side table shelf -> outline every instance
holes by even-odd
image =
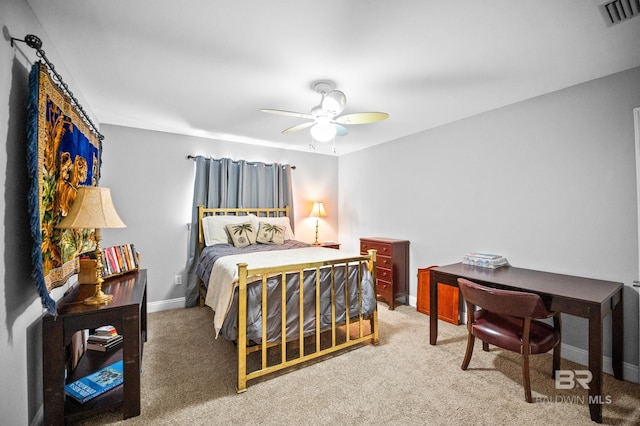
[[[147,333],[147,321],[146,294],[147,274],[145,269],[105,280],[102,288],[105,293],[114,295],[113,301],[108,304],[88,306],[81,302],[93,293],[95,286],[83,284],[77,286],[57,303],[58,316],[44,315],[42,321],[44,425],[57,425],[91,416],[99,412],[121,408],[124,419],[140,415],[140,371],[143,347]],[[76,331],[95,328],[108,324],[113,325],[123,337],[123,342],[120,348],[109,352],[86,351],[73,372],[65,379],[65,367],[67,363],[67,350]],[[121,359],[124,360],[124,384],[117,387],[83,404],[65,396],[64,385],[87,375]]]

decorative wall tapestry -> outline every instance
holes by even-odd
[[[55,227],[67,214],[69,208],[76,196],[78,186],[97,185],[100,177],[101,155],[101,139],[94,133],[78,111],[77,104],[62,91],[51,77],[46,65],[38,61],[32,68],[30,75],[30,95],[28,113],[28,165],[31,182],[29,197],[31,233],[35,244],[32,249],[33,273],[44,307],[52,314],[56,314],[55,301],[48,295],[52,289],[64,284],[69,277],[79,271],[79,254],[95,249],[94,230],[72,229],[59,229]]]

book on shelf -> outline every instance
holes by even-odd
[[[115,327],[112,325],[105,325],[95,329],[95,334],[98,335],[106,335],[110,336],[117,335],[117,331]]]
[[[123,367],[123,360],[117,362],[101,369],[69,384],[65,385],[65,393],[80,403],[84,403],[122,384],[124,380]]]
[[[111,342],[122,337],[123,336],[116,334],[117,335],[112,335],[106,336],[93,334],[88,337],[87,341],[89,342],[106,344]]]
[[[123,342],[123,338],[121,335],[117,335],[107,341],[99,341],[87,339],[87,349],[90,350],[102,352],[106,352],[119,346]]]
[[[115,259],[117,267],[119,271],[123,271],[126,270],[124,264],[123,265],[123,260],[121,256],[120,247],[118,246],[112,246],[111,249]]]
[[[87,349],[98,351],[105,352],[119,345],[123,341],[123,337],[117,333],[117,331],[115,327],[111,325],[105,325],[95,329],[94,333],[89,335],[87,339]]]
[[[134,244],[123,244],[125,245],[114,246],[105,248],[101,250],[102,260],[102,273],[103,277],[108,277],[114,275],[118,275],[139,269],[139,254],[136,250]]]

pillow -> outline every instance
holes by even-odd
[[[284,228],[284,240],[295,239],[294,233],[291,227],[289,217],[284,216],[280,217],[257,217],[257,220],[266,222],[271,224],[278,225]]]
[[[238,224],[230,224],[226,225],[226,229],[235,247],[245,247],[252,244],[256,244],[256,233],[253,222],[249,221],[250,222],[246,222]]]
[[[259,227],[258,234],[256,239],[257,243],[264,244],[283,244],[285,235],[285,229],[283,225],[276,224],[269,222],[259,221]]]
[[[229,224],[238,224],[250,221],[254,224],[253,228],[257,230],[257,217],[253,214],[239,216],[231,215],[217,215],[207,216],[202,219],[203,232],[206,246],[217,244],[230,244],[229,235],[226,230],[225,226]]]

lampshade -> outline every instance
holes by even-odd
[[[310,214],[310,217],[323,217],[327,216],[322,202],[314,202],[314,204],[312,210]]]
[[[59,228],[122,228],[126,227],[117,213],[113,204],[109,188],[88,186],[79,187],[74,201],[67,215],[57,226]]]
[[[328,117],[318,117],[315,124],[311,127],[310,132],[312,136],[316,141],[323,142],[327,142],[333,139],[336,135],[337,131],[335,126],[329,122]]]

